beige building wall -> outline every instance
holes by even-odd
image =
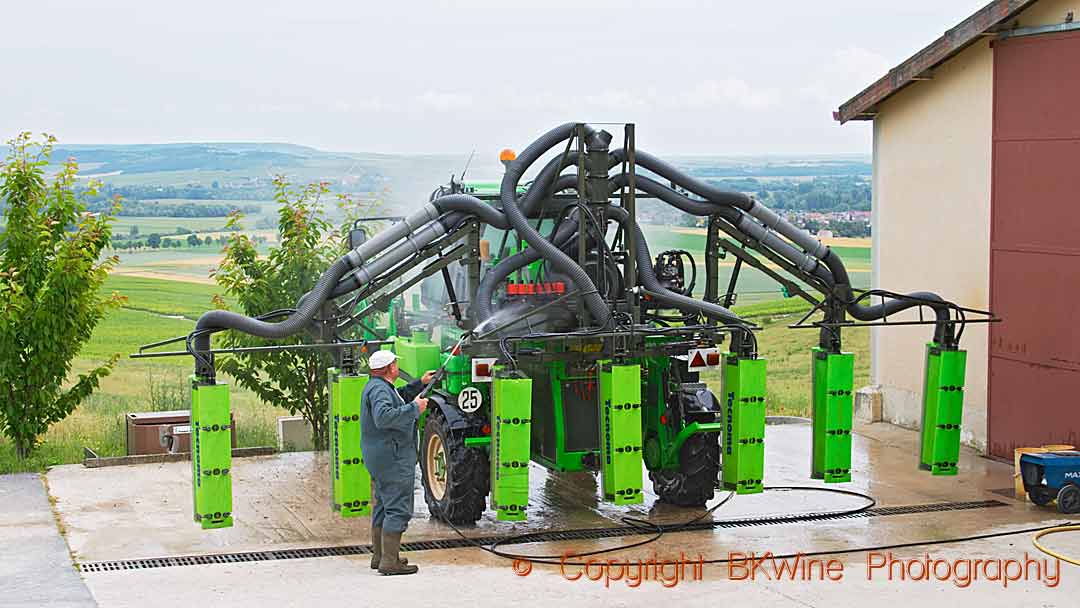
[[[932,79],[913,83],[879,105],[873,132],[873,285],[898,292],[929,290],[967,307],[989,309],[989,248],[990,226],[993,72],[993,55],[989,38],[984,38],[934,70]],[[871,336],[871,378],[882,390],[884,419],[911,428],[919,427],[926,343],[932,338],[932,327],[913,326],[872,329]],[[988,326],[968,325],[960,345],[969,352],[962,441],[985,452],[987,424]],[[1080,3],[1076,0],[1042,0],[1019,16],[1020,27],[1062,23],[1070,9],[1080,20]]]

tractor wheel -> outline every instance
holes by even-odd
[[[1080,513],[1080,487],[1070,484],[1062,487],[1057,495],[1058,509],[1062,514],[1073,514]]]
[[[678,470],[664,470],[650,471],[649,475],[656,493],[661,501],[680,506],[691,507],[702,507],[713,497],[720,470],[720,452],[717,433],[700,433],[692,435],[685,441],[680,450],[680,461]]]
[[[1040,486],[1032,486],[1028,491],[1028,495],[1033,503],[1039,506],[1045,506],[1054,500],[1056,494],[1049,488],[1040,484]]]
[[[471,524],[479,520],[486,507],[485,499],[489,491],[489,463],[483,450],[466,447],[461,436],[451,432],[444,417],[437,408],[432,408],[425,425],[420,447],[420,462],[425,499],[431,514],[437,518],[455,524]]]

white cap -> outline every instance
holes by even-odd
[[[389,365],[398,358],[393,352],[386,350],[379,350],[369,356],[368,363],[369,369],[374,370],[379,370]]]

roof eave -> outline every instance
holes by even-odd
[[[852,120],[872,120],[877,112],[877,105],[914,81],[928,79],[931,70],[948,60],[983,37],[996,35],[998,27],[1039,0],[994,0],[896,67],[891,70],[884,76],[843,104],[833,113],[834,119],[842,124]]]

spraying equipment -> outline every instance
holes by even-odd
[[[851,480],[853,354],[843,351],[842,330],[857,325],[925,324],[934,328],[927,350],[920,466],[936,475],[956,475],[965,361],[959,342],[966,323],[992,320],[987,312],[962,307],[935,294],[854,289],[838,254],[746,193],[723,190],[635,147],[635,125],[623,124],[621,146],[612,148],[613,134],[585,123],[566,123],[547,132],[518,154],[502,151],[505,172],[499,185],[452,182],[437,189],[424,206],[374,235],[354,229],[347,251],[322,274],[315,287],[290,309],[254,318],[223,310],[205,312],[185,342],[193,360],[193,427],[205,433],[192,449],[196,518],[205,527],[230,526],[232,514],[226,443],[215,440],[228,410],[227,390],[215,375],[215,357],[231,351],[211,348],[211,335],[228,329],[275,340],[306,331],[316,338],[312,344],[263,348],[327,348],[333,353],[329,429],[333,506],[344,518],[369,514],[370,487],[360,454],[359,415],[365,356],[376,348],[393,349],[407,379],[438,368],[437,380],[426,390],[431,404],[418,423],[419,462],[426,501],[433,515],[455,524],[476,522],[489,507],[500,521],[527,518],[530,468],[538,465],[554,471],[599,471],[603,500],[620,506],[642,502],[646,472],[658,499],[678,506],[703,506],[719,487],[744,495],[763,491],[767,361],[759,354],[755,326],[732,311],[740,269],[752,266],[813,306],[795,328],[817,328],[821,338],[810,354],[813,440],[809,475],[830,484]],[[703,291],[697,292],[699,262],[686,250],[653,253],[637,221],[637,203],[646,197],[703,219],[706,235]],[[735,257],[727,288],[721,293],[720,259]],[[719,396],[702,380],[702,372],[722,378]],[[889,320],[906,309],[919,309],[919,319]],[[523,184],[527,171],[545,157],[544,166]],[[137,357],[176,354],[147,351]]]

